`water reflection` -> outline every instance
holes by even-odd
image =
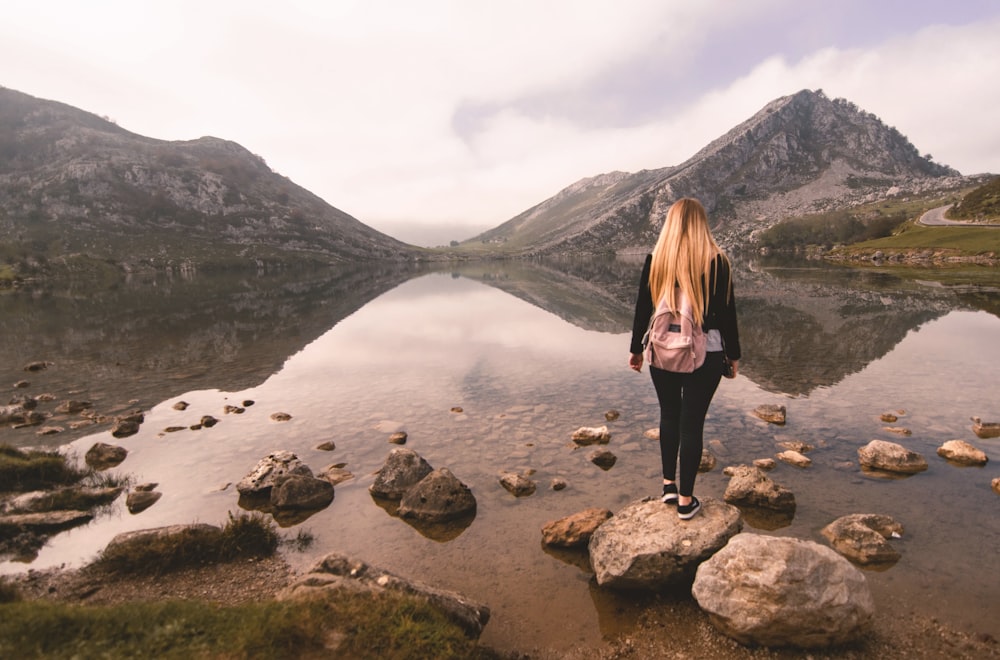
[[[381,267],[348,267],[326,271],[251,275],[226,273],[193,277],[161,276],[131,279],[102,290],[83,290],[69,286],[17,291],[0,295],[0,373],[7,383],[28,380],[25,392],[35,396],[44,392],[86,397],[101,414],[114,415],[137,405],[149,406],[186,391],[208,388],[236,391],[258,385],[280,369],[285,360],[371,300],[415,275],[415,271],[392,264]],[[40,444],[31,429],[1,440],[18,444]],[[24,374],[22,366],[37,359],[54,363],[44,372]],[[86,428],[49,439],[53,444],[94,431]]]
[[[316,275],[147,282],[87,295],[72,291],[0,296],[1,372],[10,384],[26,377],[20,366],[32,359],[49,359],[57,365],[31,376],[30,391],[92,399],[105,409],[141,407],[148,413],[138,435],[112,441],[106,428],[39,438],[33,429],[2,429],[0,440],[23,445],[74,440],[70,448],[81,455],[97,440],[124,445],[130,452],[118,470],[158,484],[163,498],[138,516],[119,510],[52,539],[31,567],[41,568],[90,559],[115,533],[181,522],[220,522],[239,506],[234,484],[273,450],[292,450],[315,471],[334,461],[357,476],[336,486],[335,501],[296,526],[316,536],[305,565],[329,550],[360,557],[376,565],[487,601],[495,613],[483,643],[531,646],[585,643],[627,628],[635,609],[630,598],[595,588],[581,558],[539,551],[539,532],[545,523],[593,506],[615,510],[658,489],[658,448],[643,433],[656,424],[657,408],[648,376],[624,368],[638,262],[452,264],[446,272],[355,270]],[[720,466],[699,477],[699,493],[721,499],[727,483],[721,468],[775,455],[782,442],[801,441],[815,446],[808,470],[779,464],[770,476],[797,495],[794,520],[760,522],[771,533],[817,540],[818,531],[840,515],[877,510],[898,519],[907,529],[897,567],[872,577],[877,593],[900,597],[975,623],[975,631],[1000,635],[992,603],[1000,573],[1000,527],[986,472],[956,468],[934,455],[941,441],[971,436],[969,416],[1000,419],[991,375],[981,365],[1000,361],[1000,319],[969,302],[994,298],[993,284],[918,281],[880,272],[739,263],[737,281],[745,354],[743,376],[722,385],[707,419],[706,439]],[[476,494],[477,516],[466,525],[445,530],[417,528],[372,500],[368,488],[392,446],[388,436],[399,429],[433,468],[447,467]],[[904,443],[929,458],[930,470],[907,480],[868,479],[857,466],[857,448],[886,433],[878,415],[887,410],[903,410],[900,422],[915,431]],[[615,466],[602,471],[570,440],[574,429],[608,423]],[[539,486],[531,497],[515,498],[498,483],[503,472],[530,473]],[[749,414],[757,405],[777,402],[789,407],[786,427],[770,426]],[[224,405],[251,399],[257,403],[239,415],[224,415]],[[220,424],[194,432],[189,425],[209,413],[221,418]],[[1000,452],[1000,441],[981,441],[986,453]],[[557,477],[569,484],[563,491],[545,487]],[[292,415],[286,423],[270,420],[276,410]],[[604,418],[611,407],[622,413],[614,422]],[[184,412],[173,407],[180,397],[190,405]],[[574,617],[553,617],[553,611],[574,611]]]

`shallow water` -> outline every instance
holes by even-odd
[[[64,291],[0,296],[1,372],[9,381],[32,380],[26,391],[92,400],[103,413],[139,408],[148,412],[138,435],[115,440],[105,427],[38,438],[31,429],[0,431],[0,440],[23,446],[67,443],[80,456],[97,440],[125,446],[130,454],[117,471],[159,484],[162,500],[135,516],[120,505],[87,526],[54,536],[31,562],[6,561],[2,573],[86,562],[118,532],[183,522],[224,523],[228,512],[239,510],[234,484],[271,450],[290,449],[315,470],[341,462],[357,477],[338,486],[332,506],[283,531],[309,530],[317,540],[307,551],[287,556],[303,570],[328,551],[340,552],[488,603],[494,613],[482,642],[499,647],[568,649],[605,638],[628,628],[631,597],[595,588],[583,554],[547,551],[540,543],[543,523],[591,506],[616,509],[658,490],[659,448],[642,434],[657,423],[656,401],[647,374],[636,374],[625,367],[636,264],[465,265],[452,272],[346,272],[325,278],[274,276],[136,282],[95,295]],[[1000,520],[990,479],[999,476],[1000,440],[977,440],[969,416],[1000,420],[993,365],[1000,363],[997,275],[991,271],[901,278],[886,272],[746,264],[738,270],[737,289],[744,354],[741,377],[721,384],[706,425],[706,440],[720,466],[698,478],[698,495],[721,498],[727,482],[721,467],[777,454],[781,440],[800,440],[815,446],[808,469],[779,464],[770,476],[795,492],[798,506],[792,523],[774,530],[747,525],[744,531],[824,541],[818,531],[838,516],[860,512],[887,513],[903,524],[902,559],[887,570],[865,570],[879,607],[905,607],[971,631],[999,636]],[[367,489],[390,449],[389,433],[407,430],[409,446],[435,467],[446,467],[471,488],[479,505],[475,519],[461,529],[416,529],[371,498]],[[876,437],[902,443],[926,456],[931,469],[913,477],[889,480],[867,476],[858,469],[856,450]],[[607,472],[593,465],[569,439],[576,427],[608,424],[618,462]],[[958,468],[935,456],[936,448],[949,439],[967,439],[994,458],[985,468]],[[529,470],[540,488],[533,496],[516,499],[498,484],[501,472]],[[749,414],[764,402],[786,405],[789,423],[777,428]],[[909,438],[885,431],[879,414],[899,410]],[[207,413],[222,420],[216,427],[165,433],[166,427],[191,425]],[[56,363],[46,371],[25,375],[20,365],[44,358]],[[254,400],[243,415],[225,415],[222,406]],[[548,488],[556,476],[569,482],[562,492]],[[337,445],[330,453],[315,448],[329,439]],[[278,411],[292,415],[286,423],[269,419]],[[180,399],[191,404],[183,413],[172,407]],[[616,422],[604,420],[611,408],[621,413]]]

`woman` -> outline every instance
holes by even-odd
[[[728,360],[732,368],[727,377],[735,378],[741,353],[731,275],[730,263],[711,235],[705,210],[698,200],[684,197],[671,205],[653,252],[645,260],[636,303],[629,361],[630,368],[640,372],[644,360],[642,340],[657,302],[664,296],[670,296],[671,305],[677,298],[676,290],[680,288],[691,302],[696,322],[701,324],[707,336],[706,358],[702,366],[691,373],[675,373],[650,366],[650,373],[660,406],[660,445],[663,474],[662,502],[676,505],[679,518],[687,521],[699,511],[701,504],[693,494],[695,480],[701,460],[705,417]],[[677,478],[678,457],[680,470]]]

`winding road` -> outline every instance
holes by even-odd
[[[945,205],[947,206],[938,207],[927,211],[917,220],[917,224],[929,226],[956,226],[979,227],[993,227],[1000,228],[1000,225],[996,224],[974,223],[970,222],[956,221],[945,218],[945,213],[952,205]]]

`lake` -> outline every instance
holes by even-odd
[[[87,562],[118,532],[186,522],[222,523],[239,508],[235,484],[272,450],[292,450],[315,471],[342,462],[356,477],[337,486],[334,503],[303,521],[281,521],[285,537],[306,529],[316,538],[310,548],[284,553],[301,570],[332,550],[487,603],[494,613],[481,641],[496,647],[569,649],[629,630],[638,599],[596,588],[583,553],[550,551],[541,546],[543,524],[592,506],[613,510],[660,490],[658,445],[642,434],[657,425],[658,411],[649,377],[626,368],[632,308],[641,261],[588,261],[463,263],[443,271],[414,265],[318,272],[136,277],[95,291],[92,285],[42,288],[0,294],[0,372],[8,385],[28,379],[28,394],[54,393],[58,399],[88,400],[105,415],[140,409],[147,413],[139,434],[115,440],[106,425],[38,437],[36,429],[0,429],[0,441],[19,446],[63,447],[81,457],[98,440],[126,447],[130,455],[115,471],[158,485],[163,499],[135,516],[120,502],[89,524],[53,537],[34,557],[8,558],[0,564],[3,574]],[[1000,518],[990,480],[1000,475],[1000,439],[980,440],[971,431],[970,416],[1000,422],[995,365],[1000,364],[1000,272],[996,269],[902,271],[840,268],[810,262],[737,262],[736,290],[744,357],[739,378],[721,383],[706,423],[706,444],[720,464],[698,478],[696,493],[721,499],[728,481],[722,467],[776,455],[781,441],[800,440],[816,447],[806,470],[779,463],[769,476],[796,493],[797,514],[781,528],[747,518],[744,532],[792,536],[824,543],[819,529],[849,513],[888,513],[906,529],[893,543],[903,557],[891,567],[865,571],[880,611],[920,612],[964,630],[1000,637]],[[399,518],[366,490],[392,447],[387,437],[405,429],[409,446],[436,468],[446,467],[471,488],[479,506],[475,520],[454,529],[420,529]],[[875,438],[898,442],[924,455],[931,468],[907,479],[867,476],[857,465],[857,449]],[[574,429],[608,424],[616,465],[601,470],[570,440]],[[993,459],[985,468],[953,466],[935,454],[951,438],[970,441]],[[529,471],[539,490],[517,499],[498,483],[501,473]],[[787,406],[787,425],[769,425],[751,414],[761,403]],[[208,413],[221,420],[215,427],[166,433],[167,427],[189,426]],[[26,374],[21,367],[39,359],[54,363],[46,371]],[[243,414],[224,414],[224,406],[253,401]],[[903,426],[913,433],[903,438],[884,427]],[[569,483],[561,492],[549,488],[556,477]],[[902,410],[892,426],[878,417]],[[286,423],[271,420],[275,411],[292,415]],[[68,429],[69,418],[48,421]],[[333,452],[315,448],[331,440]]]

